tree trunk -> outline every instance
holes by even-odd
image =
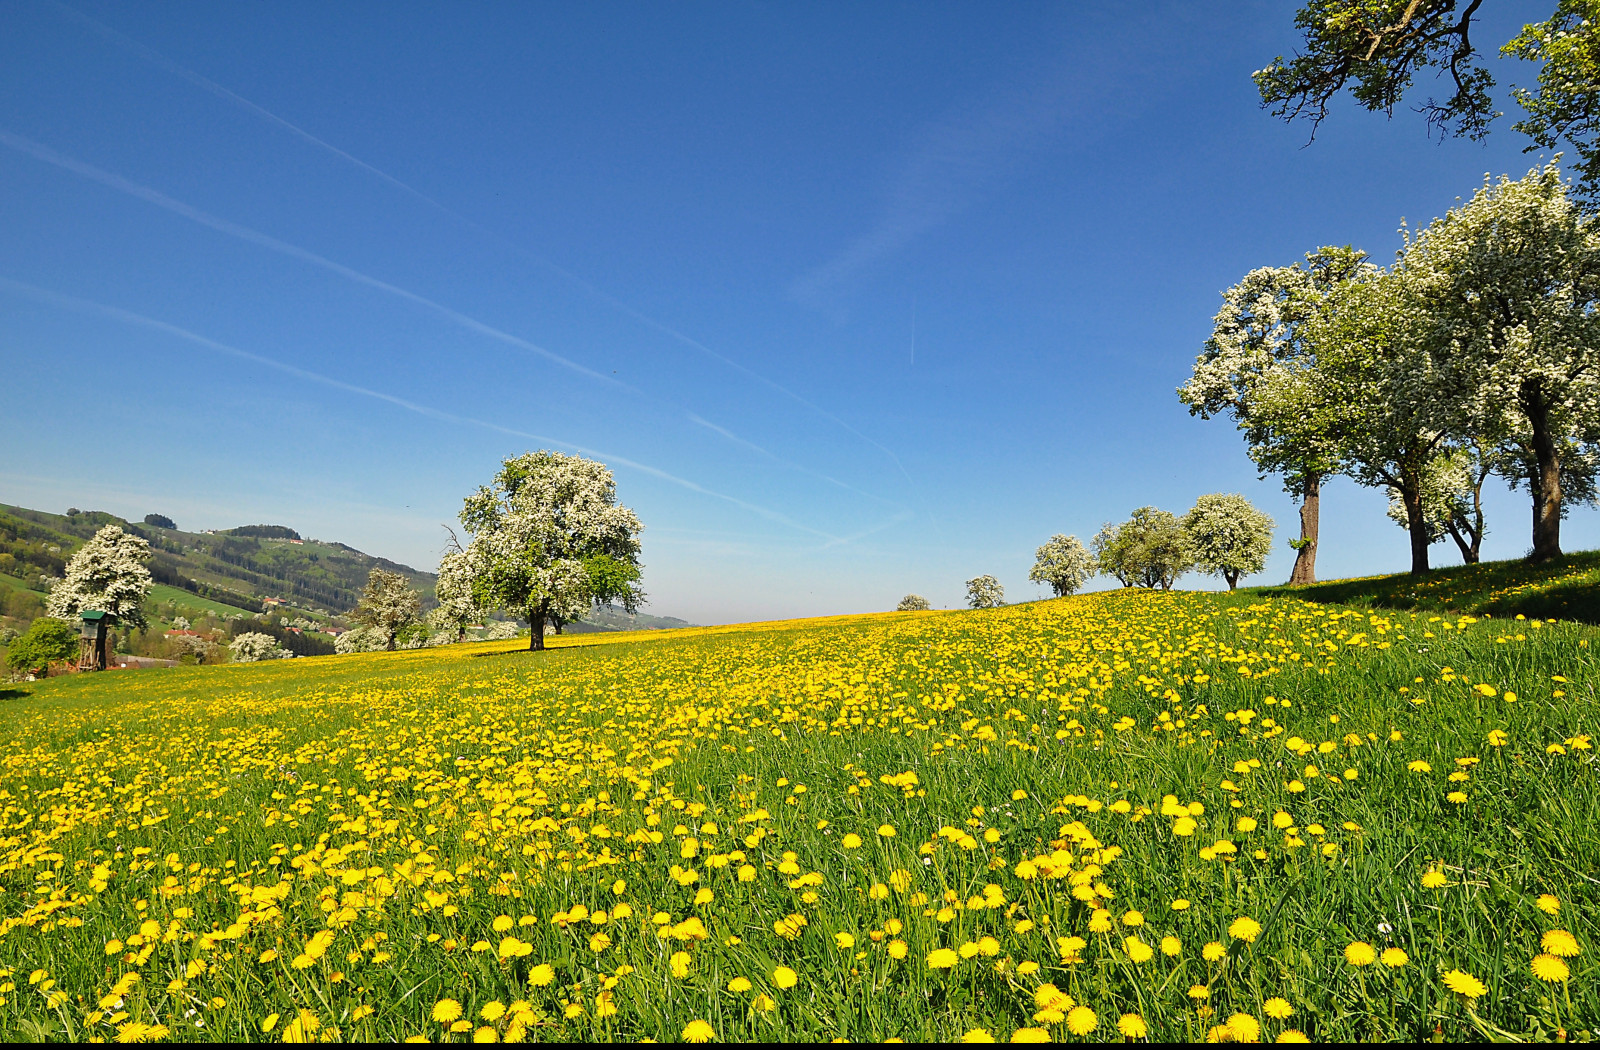
[[[1550,429],[1549,412],[1536,379],[1524,385],[1520,400],[1532,432],[1532,446],[1535,457],[1533,476],[1529,478],[1533,502],[1533,548],[1529,556],[1529,561],[1540,562],[1561,556],[1560,539],[1561,506],[1563,496],[1560,477],[1560,456]]]
[[[547,616],[547,609],[543,606],[535,608],[529,608],[528,617],[530,624],[530,640],[529,651],[541,651],[545,650],[544,635],[544,627]]]
[[[1409,489],[1402,491],[1402,499],[1406,509],[1412,561],[1410,571],[1412,575],[1420,575],[1429,572],[1429,550],[1430,544],[1429,527],[1424,515],[1421,486],[1415,483]]]
[[[1316,583],[1315,566],[1319,529],[1320,491],[1321,475],[1311,475],[1306,479],[1300,515],[1301,531],[1300,544],[1289,582],[1289,586],[1302,586]]]
[[[1473,533],[1469,526],[1465,533],[1462,528],[1456,522],[1452,522],[1447,525],[1448,532],[1458,547],[1462,555],[1464,563],[1469,565],[1478,563],[1480,559],[1479,549],[1481,541],[1481,532]]]
[[[461,643],[466,640],[465,625],[458,625],[457,643]]]
[[[1239,575],[1237,571],[1231,570],[1224,570],[1224,576],[1230,591],[1235,591]]]

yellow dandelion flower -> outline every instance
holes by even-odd
[[[1052,1041],[1049,1033],[1046,1029],[1034,1027],[1017,1028],[1009,1039],[1010,1043],[1043,1043]]]
[[[960,961],[959,955],[953,950],[946,948],[941,948],[930,952],[926,959],[926,963],[929,969],[949,969],[955,967]]]
[[[1535,906],[1541,911],[1548,915],[1555,916],[1559,914],[1561,905],[1558,898],[1550,894],[1542,894],[1535,900]]]
[[[1118,1030],[1126,1039],[1141,1039],[1146,1037],[1148,1033],[1148,1028],[1143,1018],[1138,1013],[1128,1013],[1121,1016],[1117,1023]]]
[[[1447,885],[1448,879],[1440,869],[1430,869],[1422,875],[1421,883],[1425,888],[1436,889]]]
[[[1226,1026],[1235,1041],[1251,1043],[1259,1040],[1261,1029],[1260,1022],[1252,1015],[1240,1012],[1231,1015],[1226,1022]]]
[[[728,984],[727,987],[730,992],[737,994],[741,994],[750,990],[752,986],[752,982],[746,977],[741,976],[733,978]]]
[[[1406,965],[1409,960],[1407,953],[1398,947],[1388,947],[1381,953],[1380,960],[1386,967],[1397,969]]]
[[[1276,1020],[1286,1019],[1292,1015],[1293,1009],[1288,1001],[1280,997],[1273,997],[1266,1000],[1263,1004],[1263,1011],[1267,1016]]]
[[[1532,958],[1531,965],[1532,971],[1537,978],[1550,982],[1563,982],[1567,980],[1570,972],[1567,963],[1558,957],[1550,954],[1541,954]]]
[[[679,951],[672,954],[669,960],[670,969],[673,976],[680,979],[687,977],[691,967],[691,957],[687,952]]]
[[[1084,1036],[1095,1030],[1098,1024],[1098,1019],[1094,1011],[1087,1007],[1079,1005],[1073,1008],[1066,1014],[1066,1023],[1069,1031],[1073,1034],[1079,1036]]]
[[[961,1042],[966,1043],[992,1043],[996,1041],[994,1037],[988,1030],[980,1028],[975,1028],[965,1033],[961,1038]]]
[[[1309,1043],[1310,1039],[1306,1034],[1297,1029],[1286,1029],[1278,1035],[1275,1042],[1280,1043]]]
[[[505,1006],[497,1000],[491,1000],[480,1009],[480,1017],[485,1020],[493,1022],[498,1020],[505,1014],[506,1010]]]
[[[1175,936],[1170,935],[1163,937],[1160,943],[1160,948],[1163,954],[1169,957],[1176,957],[1181,954],[1182,948],[1182,942]]]
[[[887,946],[887,950],[891,958],[898,960],[906,958],[909,950],[907,945],[904,941],[896,939],[891,941]]]
[[[795,970],[785,966],[778,966],[774,971],[772,981],[779,989],[786,990],[793,988],[798,982],[798,975]]]
[[[685,1041],[693,1043],[702,1043],[713,1040],[716,1036],[715,1031],[709,1023],[703,1020],[697,1019],[686,1025],[682,1032],[682,1037]]]
[[[897,833],[895,828],[887,824],[883,824],[877,830],[877,834],[882,837],[887,838],[891,838],[895,837]]]
[[[1373,963],[1377,957],[1377,952],[1371,944],[1361,941],[1357,941],[1349,944],[1344,950],[1344,956],[1348,964],[1355,967],[1364,967]]]
[[[482,1026],[473,1031],[473,1043],[495,1043],[499,1041],[499,1034],[496,1028],[489,1026]]]
[[[531,989],[550,985],[555,979],[555,970],[550,964],[542,963],[534,966],[530,969],[527,982]]]
[[[1574,957],[1580,954],[1581,950],[1577,941],[1573,934],[1566,930],[1560,929],[1554,929],[1544,933],[1541,939],[1541,947],[1545,953],[1566,958]]]
[[[1447,987],[1452,991],[1470,1000],[1474,1000],[1486,994],[1486,988],[1481,981],[1467,972],[1457,969],[1453,969],[1444,974],[1443,979]]]
[[[1202,949],[1202,956],[1205,961],[1214,963],[1220,961],[1227,953],[1227,949],[1219,942],[1213,941],[1207,943]]]
[[[1252,918],[1246,916],[1237,918],[1228,927],[1229,936],[1252,944],[1262,931],[1261,924]]]
[[[432,1009],[432,1018],[435,1022],[444,1023],[451,1023],[462,1016],[462,1006],[457,1000],[447,998],[437,1001]]]

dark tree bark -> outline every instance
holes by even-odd
[[[1289,586],[1301,586],[1316,583],[1315,567],[1319,530],[1320,492],[1321,475],[1309,475],[1306,480],[1300,512],[1301,534],[1296,559],[1289,582]]]
[[[1549,409],[1538,379],[1530,379],[1523,384],[1520,400],[1523,411],[1530,424],[1533,451],[1535,458],[1534,469],[1529,479],[1533,506],[1532,550],[1528,558],[1534,563],[1561,557],[1560,536],[1561,508],[1563,495],[1560,476],[1560,455],[1550,428]]]
[[[1402,500],[1406,509],[1412,560],[1410,574],[1415,575],[1426,574],[1429,570],[1429,548],[1431,544],[1428,524],[1424,516],[1421,488],[1420,484],[1414,484],[1402,490]]]
[[[528,609],[528,619],[530,623],[530,640],[529,651],[541,651],[545,650],[544,633],[544,626],[548,616],[548,603]]]
[[[1235,570],[1224,570],[1224,577],[1228,585],[1230,592],[1236,589],[1239,573]]]

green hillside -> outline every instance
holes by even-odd
[[[149,540],[153,551],[151,571],[156,583],[186,593],[186,597],[162,594],[161,599],[211,611],[263,612],[263,599],[274,599],[311,614],[339,615],[355,607],[371,568],[380,567],[406,576],[431,604],[435,575],[364,553],[346,545],[299,538],[293,530],[282,526],[248,526],[217,533],[195,533],[134,523],[104,512],[88,511],[60,515],[0,504],[0,572],[30,588],[39,589],[41,576],[59,577],[73,552],[105,524],[116,524]]]
[[[1419,578],[1406,573],[1330,581],[1300,588],[1259,587],[1246,590],[1268,596],[1291,596],[1302,600],[1368,607],[1470,613],[1600,623],[1600,551],[1582,551],[1537,565],[1518,559],[1439,569]]]

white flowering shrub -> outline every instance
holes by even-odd
[[[903,597],[897,606],[896,611],[926,611],[932,608],[931,603],[923,596],[913,593]]]
[[[279,646],[277,641],[273,636],[259,632],[245,632],[235,637],[228,645],[232,661],[236,663],[257,662],[263,660],[289,657],[290,653]]]
[[[967,596],[969,606],[974,609],[996,608],[1005,605],[1003,587],[997,579],[991,575],[983,575],[967,581]]]
[[[390,641],[382,630],[369,626],[358,626],[343,633],[335,641],[335,653],[346,654],[387,650]]]

